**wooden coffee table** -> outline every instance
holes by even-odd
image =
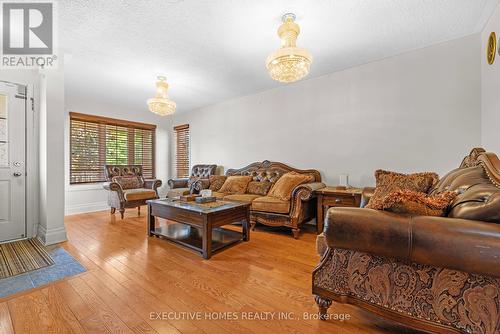
[[[148,207],[148,235],[161,237],[200,252],[205,259],[209,259],[213,253],[222,250],[231,245],[241,241],[249,241],[250,235],[250,203],[217,200],[217,202],[202,204],[194,202],[183,202],[177,199],[157,199],[147,201]],[[242,233],[221,227],[236,222],[242,222]],[[160,225],[156,224],[156,216],[173,222]]]

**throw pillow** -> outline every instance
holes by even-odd
[[[228,177],[221,175],[212,175],[210,176],[209,177],[209,189],[213,191],[219,191]]]
[[[307,174],[302,174],[295,172],[288,172],[279,178],[269,191],[268,196],[274,197],[285,201],[291,200],[290,199],[294,188],[301,184],[312,182],[315,178],[311,175]]]
[[[429,172],[409,174],[405,174],[382,170],[378,170],[375,172],[376,186],[374,193],[369,202],[366,208],[377,209],[379,210],[384,209],[382,203],[384,199],[389,193],[400,190],[408,190],[426,193],[438,182],[438,175],[435,173]]]
[[[457,192],[447,191],[433,195],[428,195],[424,193],[406,190],[400,190],[391,193],[385,197],[382,204],[384,210],[385,210],[397,213],[404,213],[416,215],[435,216],[446,216],[448,208],[451,203],[457,195]]]
[[[229,176],[225,181],[221,188],[220,188],[219,192],[233,194],[243,194],[245,193],[249,183],[251,182],[252,178],[252,176]]]
[[[251,181],[248,185],[247,192],[248,194],[252,194],[257,195],[266,196],[270,189],[272,185],[272,183],[268,181]]]
[[[117,183],[121,186],[123,190],[132,189],[143,188],[143,184],[144,184],[142,177],[138,176],[116,176],[112,178],[112,181]]]

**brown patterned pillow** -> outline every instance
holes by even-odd
[[[247,193],[257,195],[266,196],[270,189],[273,184],[271,182],[267,181],[253,181],[248,184]]]
[[[302,174],[295,172],[288,172],[279,178],[269,191],[268,196],[274,197],[286,201],[290,200],[292,193],[294,188],[301,184],[312,182],[315,178],[311,175],[307,174]]]
[[[209,177],[209,189],[213,191],[219,191],[223,185],[227,178],[226,176],[222,175],[212,175],[210,176]]]
[[[223,185],[218,192],[233,194],[244,194],[250,181],[252,180],[252,176],[229,176],[225,181]]]
[[[118,183],[124,190],[142,188],[144,183],[142,177],[138,176],[116,176],[112,178],[112,181]]]
[[[432,195],[428,195],[425,193],[406,190],[400,190],[391,193],[385,197],[382,204],[384,210],[385,210],[397,213],[404,213],[416,215],[435,216],[446,216],[448,208],[451,203],[457,195],[457,192],[447,191]]]
[[[380,210],[383,209],[382,203],[384,199],[389,193],[400,190],[408,190],[426,193],[436,184],[439,178],[436,173],[429,172],[409,174],[405,174],[382,170],[378,170],[375,172],[376,184],[376,188],[366,208],[376,209]]]

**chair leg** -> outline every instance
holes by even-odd
[[[116,208],[112,207],[111,210],[111,214],[115,214],[116,210]]]
[[[125,209],[123,208],[119,210],[121,217],[121,219],[124,219],[124,215]]]
[[[320,320],[326,320],[327,318],[327,311],[330,306],[331,306],[332,302],[330,299],[324,298],[320,296],[316,295],[315,298],[316,303],[318,307],[320,316]]]
[[[298,228],[294,228],[292,229],[293,237],[296,239],[298,239],[300,231],[300,229]]]

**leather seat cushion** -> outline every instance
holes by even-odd
[[[152,199],[156,198],[156,192],[151,189],[139,188],[137,189],[132,189],[124,190],[124,196],[127,201],[143,200],[148,199]]]
[[[260,197],[259,195],[247,194],[231,194],[233,195],[228,195],[224,197],[224,200],[236,201],[247,202],[251,202],[255,199]]]
[[[256,211],[268,212],[277,213],[288,214],[290,210],[290,200],[286,201],[281,199],[269,196],[259,197],[253,200],[251,208]]]
[[[176,188],[169,190],[167,194],[167,198],[173,198],[178,197],[183,195],[187,195],[190,193],[189,188]]]

